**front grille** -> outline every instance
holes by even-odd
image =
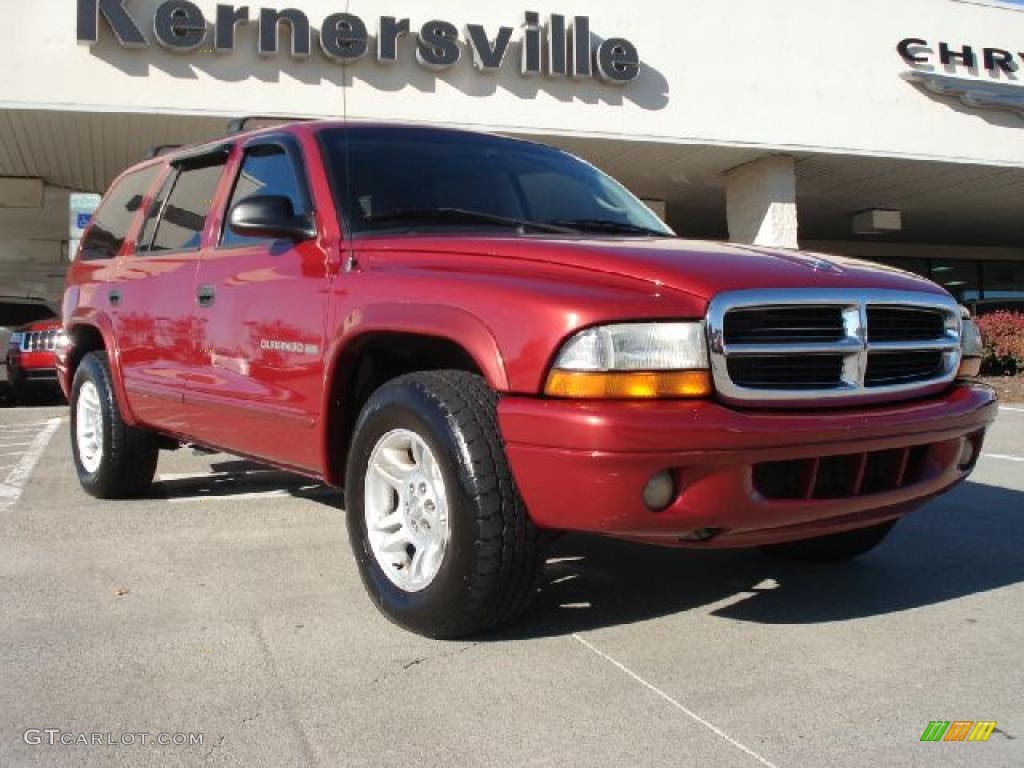
[[[873,342],[923,341],[941,338],[945,329],[945,318],[942,312],[936,310],[901,307],[881,307],[869,306],[867,312],[869,340]]]
[[[752,356],[730,358],[727,363],[730,378],[740,386],[756,389],[774,389],[781,386],[797,389],[815,389],[832,386],[840,379],[843,368],[843,357],[839,355],[807,355],[796,360],[775,356]]]
[[[907,352],[878,352],[870,355],[865,379],[865,386],[870,387],[888,386],[930,379],[941,373],[943,365],[943,352],[931,350]]]
[[[56,351],[58,338],[60,331],[56,330],[49,331],[33,331],[23,333],[20,348],[22,352],[49,351]]]
[[[763,498],[770,500],[820,500],[848,498],[887,492],[917,484],[928,477],[931,445],[841,455],[760,463],[753,466],[753,481],[755,489]]]
[[[792,342],[824,342],[837,341],[846,336],[841,309],[834,306],[818,307],[775,307],[739,310],[729,313],[725,318],[724,332],[726,342],[731,344],[783,343]]]
[[[707,320],[713,374],[718,395],[726,401],[772,406],[843,404],[852,400],[879,402],[936,391],[953,380],[960,362],[960,309],[952,297],[915,292],[854,290],[796,289],[726,293],[712,299]]]

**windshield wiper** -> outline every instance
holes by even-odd
[[[671,233],[647,227],[612,220],[588,218],[580,219],[562,219],[552,220],[544,223],[559,226],[571,227],[577,230],[581,230],[616,233],[635,234],[666,238],[674,237]]]
[[[365,222],[387,222],[394,221],[401,222],[432,221],[444,223],[480,223],[513,228],[523,231],[531,230],[539,232],[564,234],[577,232],[574,229],[554,223],[546,223],[523,220],[459,208],[439,207],[441,208],[403,209],[393,209],[370,214],[364,217]]]

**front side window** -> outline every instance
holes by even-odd
[[[190,251],[199,249],[203,230],[224,168],[223,161],[215,164],[184,168],[179,171],[172,190],[163,209],[162,217],[157,225],[151,248],[153,252],[168,251]]]
[[[255,196],[280,196],[289,198],[296,214],[307,213],[305,199],[295,167],[291,159],[281,147],[274,145],[254,147],[247,152],[228,207],[229,212],[240,202]],[[262,239],[236,234],[226,222],[221,243],[225,248],[257,242]]]
[[[578,158],[547,146],[495,136],[429,129],[368,126],[327,129],[320,134],[334,188],[349,227],[354,234],[388,231],[427,231],[435,229],[506,230],[515,227],[524,232],[598,233],[619,236],[672,236],[672,232],[643,204],[616,181]]]
[[[159,166],[153,166],[125,175],[108,192],[101,205],[94,216],[92,223],[82,242],[80,256],[81,260],[92,260],[107,259],[117,256],[126,239],[135,215],[141,207],[145,196],[156,177]]]

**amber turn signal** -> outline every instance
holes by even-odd
[[[555,369],[549,375],[545,391],[548,396],[566,398],[612,399],[695,398],[709,397],[712,393],[711,374],[706,371],[616,372],[590,372],[568,371]]]
[[[980,373],[982,358],[978,357],[964,357],[959,368],[957,378],[972,378],[977,377]]]

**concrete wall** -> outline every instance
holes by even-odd
[[[428,5],[410,0],[351,0],[346,8],[335,0],[294,0],[316,24],[341,9],[361,16],[374,29],[380,14],[411,17],[414,30],[430,18],[447,19],[462,29],[467,22],[480,22],[492,35],[499,25],[520,26],[525,10],[589,15],[596,37],[625,36],[637,45],[644,64],[639,80],[623,88],[588,80],[524,78],[517,69],[518,43],[499,74],[476,73],[468,57],[440,74],[415,65],[411,39],[402,41],[399,63],[386,67],[368,58],[346,68],[330,61],[316,48],[307,60],[294,60],[285,53],[264,59],[257,56],[255,26],[242,28],[234,54],[215,54],[209,44],[186,55],[167,52],[154,43],[140,51],[118,48],[104,26],[100,43],[91,49],[76,44],[76,0],[21,3],[0,29],[0,63],[5,73],[0,108],[53,107],[84,110],[357,116],[417,120],[551,133],[572,133],[693,143],[714,143],[971,161],[1018,166],[1024,164],[1024,122],[1011,112],[973,110],[947,98],[927,95],[899,77],[910,68],[896,52],[897,43],[907,37],[1019,51],[1024,37],[1024,12],[951,0],[788,0],[779,3],[760,0],[635,0],[629,4],[600,0],[543,0],[521,4],[480,3],[475,0],[438,0]],[[151,40],[154,0],[124,0]],[[953,66],[949,71],[984,81],[1012,77]],[[213,19],[214,0],[198,0],[198,5]]]
[[[0,296],[28,296],[57,301],[62,292],[67,263],[62,255],[62,245],[68,236],[68,191],[45,187],[43,205],[39,208],[0,208]]]

